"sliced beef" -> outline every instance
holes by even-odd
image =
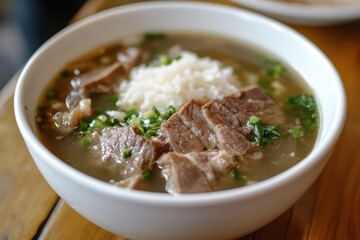
[[[241,132],[240,128],[236,129],[231,126],[226,122],[218,109],[214,107],[213,101],[211,101],[202,107],[202,118],[206,119],[206,121],[212,132],[214,133],[216,141],[216,146],[218,149],[225,150],[234,155],[241,156],[245,154],[253,145],[245,137]]]
[[[214,190],[220,176],[225,174],[238,163],[238,161],[258,148],[258,144],[250,142],[247,138],[252,130],[247,124],[248,119],[253,115],[258,116],[265,124],[281,124],[284,120],[284,114],[277,106],[273,100],[269,97],[259,87],[251,87],[243,89],[240,93],[228,96],[220,100],[212,100],[202,106],[195,101],[191,100],[166,122],[162,126],[161,131],[175,152],[168,153],[161,156],[158,162],[167,181],[166,186],[166,190],[172,194],[205,192]]]
[[[127,76],[131,68],[140,64],[144,62],[147,58],[147,54],[139,49],[137,48],[127,48],[124,53],[119,53],[119,61],[109,66],[96,68],[90,72],[86,73],[80,77],[81,82],[80,87],[84,89],[84,95],[87,96],[94,94],[111,92],[117,89],[121,79]]]
[[[199,166],[202,164],[201,159],[195,164],[187,155],[174,152],[172,152],[162,156],[159,161],[160,166],[164,168],[162,172],[166,179],[166,191],[172,194],[181,193],[190,193],[207,192],[212,190],[213,181],[207,178],[206,173],[202,172]],[[207,175],[215,177],[211,168],[208,167],[206,171]],[[203,167],[207,166],[206,163]]]
[[[175,112],[168,120],[162,124],[162,126],[160,130],[162,135],[165,135],[167,140],[174,151],[182,153],[194,152],[203,151],[206,149],[201,141],[182,121],[179,114]]]
[[[73,79],[71,83],[73,89],[66,98],[65,102],[67,107],[66,111],[60,111],[55,114],[55,130],[64,135],[65,135],[73,131],[78,125],[81,119],[88,116],[76,114],[76,116],[81,116],[76,118],[70,117],[75,114],[74,111],[76,112],[79,104],[84,98],[89,98],[95,94],[107,93],[116,91],[121,80],[127,77],[131,68],[144,62],[147,58],[147,54],[136,48],[127,48],[124,53],[119,53],[119,61],[107,66],[99,66],[88,72],[82,74]]]
[[[124,76],[127,72],[123,64],[119,62],[116,62],[111,65],[107,66],[94,68],[93,70],[84,74],[79,77],[80,81],[79,87],[82,91],[84,96],[89,96],[93,94],[98,94],[111,92],[115,91],[118,86],[120,80],[121,80],[120,76]]]
[[[285,119],[284,114],[281,110],[276,104],[263,90],[258,87],[249,87],[244,89],[240,92],[236,94],[229,96],[225,97],[221,100],[216,100],[212,101],[213,107],[218,109],[221,115],[228,125],[237,129],[242,126],[246,125],[249,118],[254,115],[260,118],[262,122],[266,124],[273,125],[277,125],[283,123]]]
[[[205,118],[202,108],[193,100],[191,100],[177,113],[173,115],[170,119],[163,124],[160,130],[163,136],[165,135],[173,150],[181,153],[198,152],[211,149],[215,149],[226,150],[233,154],[241,156],[245,154],[248,149],[252,146],[248,140],[239,132],[228,126],[219,113],[212,111],[208,113],[212,118]]]
[[[221,175],[226,174],[235,164],[234,158],[229,153],[216,151],[214,152],[195,152],[184,154],[173,152],[162,155],[158,161],[160,168],[162,168],[162,173],[166,179],[166,190],[172,194],[195,193],[206,192],[213,191]]]
[[[131,178],[142,174],[146,170],[150,169],[152,164],[158,159],[161,154],[169,151],[169,144],[153,140],[147,139],[140,135],[136,134],[135,130],[131,127],[106,127],[94,132],[90,140],[91,142],[91,147],[90,147],[92,154],[101,159],[104,164],[108,165],[108,167],[114,168],[118,171],[121,178],[126,179]],[[130,153],[126,155],[122,154],[129,149]],[[135,185],[131,180],[131,185]]]
[[[216,146],[216,139],[214,134],[212,130],[209,126],[206,120],[204,119],[200,105],[196,103],[196,101],[192,99],[179,111],[179,115],[181,119],[181,120],[191,131],[193,133],[197,136],[205,147],[207,149],[214,149]]]
[[[219,125],[214,128],[214,129],[217,140],[217,148],[221,150],[224,150],[228,152],[233,155],[240,156],[242,156],[249,152],[254,145],[252,145],[250,141],[245,138],[241,133],[235,130],[235,129],[225,125]]]
[[[166,122],[162,126],[160,133],[166,137],[174,151],[184,153],[214,149],[225,150],[235,155],[241,156],[252,150],[256,146],[246,139],[250,134],[252,130],[246,123],[252,115],[256,115],[266,124],[278,125],[284,121],[284,114],[271,98],[258,87],[249,87],[242,90],[240,93],[225,97],[220,100],[212,100],[201,107],[195,100],[191,100]]]

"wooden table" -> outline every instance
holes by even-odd
[[[290,240],[299,239],[360,239],[360,143],[360,99],[360,27],[360,21],[343,25],[327,27],[309,27],[290,25],[315,43],[334,63],[340,74],[346,89],[348,102],[348,111],[345,126],[334,152],[325,169],[319,178],[311,188],[294,206],[271,223],[255,232],[240,239],[286,239]],[[15,76],[3,90],[0,95],[0,240],[13,239],[123,239],[97,227],[73,211],[48,185],[40,174],[32,160],[25,146],[14,119],[13,108],[13,94],[17,77]],[[99,0],[92,0],[87,2],[74,18],[74,21],[104,9],[133,1],[115,0],[111,1]],[[224,4],[235,5],[228,1],[217,1]]]

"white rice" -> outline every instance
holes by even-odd
[[[182,57],[178,60],[173,60],[170,65],[150,66],[142,65],[133,69],[130,73],[129,79],[121,83],[119,91],[119,100],[117,104],[120,108],[127,110],[128,109],[134,108],[141,112],[145,112],[151,110],[154,105],[161,111],[165,110],[170,105],[174,106],[177,110],[192,98],[201,101],[207,101],[211,99],[218,99],[239,91],[240,84],[231,67],[223,67],[221,63],[208,57],[201,58],[194,53],[186,51],[181,51],[177,54]]]

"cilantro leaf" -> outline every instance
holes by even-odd
[[[298,117],[302,125],[306,128],[312,131],[316,130],[317,128],[318,114],[316,102],[313,96],[309,94],[300,94],[300,95],[289,97],[285,107],[287,111],[291,112],[293,114],[297,117]]]

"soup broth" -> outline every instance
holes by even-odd
[[[175,162],[160,165],[158,159],[169,152],[179,152],[179,158],[194,152],[177,151],[172,144],[169,131],[164,124],[174,118],[185,104],[174,106],[176,113],[170,111],[171,117],[167,119],[159,117],[163,121],[153,132],[143,125],[146,114],[167,114],[168,108],[155,105],[156,109],[146,109],[145,105],[127,106],[125,102],[121,103],[121,98],[126,98],[126,94],[120,92],[131,89],[130,83],[124,84],[124,81],[132,82],[131,77],[135,79],[133,71],[140,72],[150,66],[164,68],[159,70],[164,71],[168,68],[184,63],[187,54],[180,51],[189,51],[205,61],[216,60],[224,71],[237,81],[234,85],[239,87],[238,92],[251,86],[257,86],[270,97],[282,112],[284,120],[279,124],[262,123],[262,117],[256,116],[250,117],[247,124],[241,124],[242,128],[241,133],[249,143],[245,154],[231,154],[232,160],[236,162],[232,167],[226,166],[225,170],[218,173],[212,168],[211,172],[216,178],[205,191],[215,191],[238,187],[258,182],[280,173],[295,165],[309,154],[315,144],[318,126],[316,106],[311,90],[296,72],[272,55],[247,44],[213,35],[191,34],[174,34],[153,33],[143,36],[132,36],[106,46],[102,46],[86,55],[66,65],[54,78],[40,101],[36,118],[42,143],[58,157],[71,166],[95,178],[114,184],[125,180],[125,169],[119,174],[118,160],[108,163],[100,153],[94,153],[95,145],[99,147],[93,137],[87,137],[93,129],[100,129],[106,126],[110,128],[116,126],[125,127],[132,126],[137,134],[146,136],[147,141],[151,139],[162,142],[170,142],[170,147],[150,164],[150,169],[142,169],[140,180],[136,180],[136,184],[130,184],[125,187],[148,191],[179,193],[172,185],[168,183],[174,177],[168,174],[174,171]],[[57,111],[67,111],[78,106],[69,99],[69,95],[84,95],[84,91],[76,92],[74,85],[82,85],[77,80],[94,69],[109,66],[130,56],[122,53],[129,48],[136,48],[146,53],[145,60],[130,69],[117,85],[109,91],[92,93],[85,97],[91,99],[91,113],[80,120],[76,127],[69,132],[57,131],[57,122],[53,123]],[[138,115],[134,114],[128,118],[126,124],[121,121],[114,121],[110,124],[104,124],[111,116],[118,114],[128,114],[134,107]],[[135,147],[129,147],[125,140],[119,159],[136,159]],[[222,148],[215,144],[214,148],[206,147],[203,152],[220,151],[227,155],[227,147]],[[199,106],[203,106],[214,98],[208,99],[197,99]],[[260,136],[270,135],[269,139],[261,143]],[[138,92],[153,90],[139,87]],[[253,135],[260,129],[266,129],[259,135]],[[152,89],[158,91],[158,86],[155,82]],[[67,107],[59,106],[66,101]],[[133,123],[140,120],[141,125]],[[150,104],[150,99],[143,100]],[[304,113],[305,109],[313,112]],[[139,106],[147,110],[142,111]],[[86,131],[82,128],[85,124]],[[151,132],[151,136],[145,134]],[[143,144],[147,144],[144,139]]]

